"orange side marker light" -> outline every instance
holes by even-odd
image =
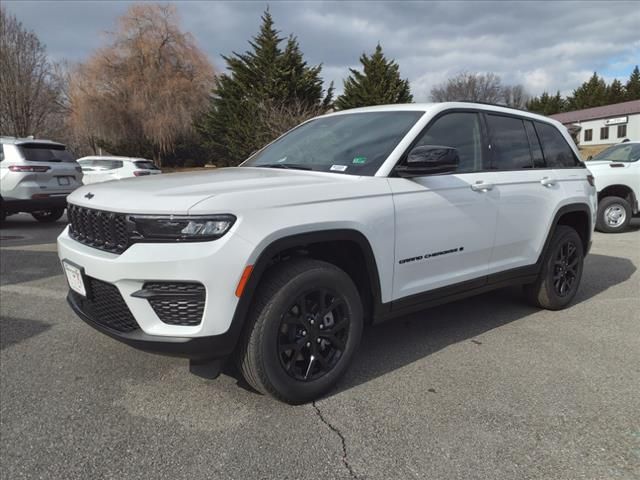
[[[245,268],[240,279],[235,292],[235,294],[239,299],[242,295],[245,287],[249,279],[253,269],[253,265],[249,265],[245,267]]]

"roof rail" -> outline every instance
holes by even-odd
[[[459,100],[456,102],[465,103],[472,103],[490,106],[494,106],[516,110],[531,113],[536,113],[530,111],[525,108],[521,108],[509,106],[504,104],[488,102],[469,100]]]

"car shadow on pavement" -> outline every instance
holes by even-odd
[[[34,320],[10,317],[0,317],[0,350],[4,350],[8,346],[14,345],[44,332],[52,326],[46,323]]]
[[[520,287],[512,287],[494,291],[474,297],[429,309],[365,329],[361,343],[352,365],[345,377],[329,396],[362,384],[417,361],[453,344],[468,341],[481,345],[481,340],[476,338],[486,332],[524,318],[539,310],[525,303]],[[630,278],[637,269],[630,259],[596,254],[590,254],[586,260],[582,283],[573,304],[581,303]]]

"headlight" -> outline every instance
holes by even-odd
[[[214,240],[223,236],[229,230],[236,220],[234,215],[188,216],[139,216],[133,215],[128,218],[133,223],[134,237],[139,240],[160,241],[203,241]]]

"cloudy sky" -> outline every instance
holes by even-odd
[[[547,90],[568,93],[591,75],[594,70],[609,80],[616,78],[626,79],[635,64],[640,63],[640,4],[636,2],[479,2],[370,2],[282,2],[270,1],[268,6],[282,35],[295,34],[309,63],[322,63],[325,82],[334,81],[339,92],[349,67],[357,67],[360,54],[373,51],[377,42],[381,43],[387,55],[396,59],[400,65],[402,76],[410,79],[415,100],[428,101],[431,87],[460,71],[498,73],[506,83],[522,83],[532,95]],[[2,1],[7,10],[35,32],[47,46],[49,54],[56,60],[82,61],[109,39],[104,33],[113,29],[117,17],[126,11],[129,1]],[[209,2],[175,1],[183,29],[189,31],[220,72],[226,67],[220,55],[248,49],[247,40],[256,33],[267,2]]]

